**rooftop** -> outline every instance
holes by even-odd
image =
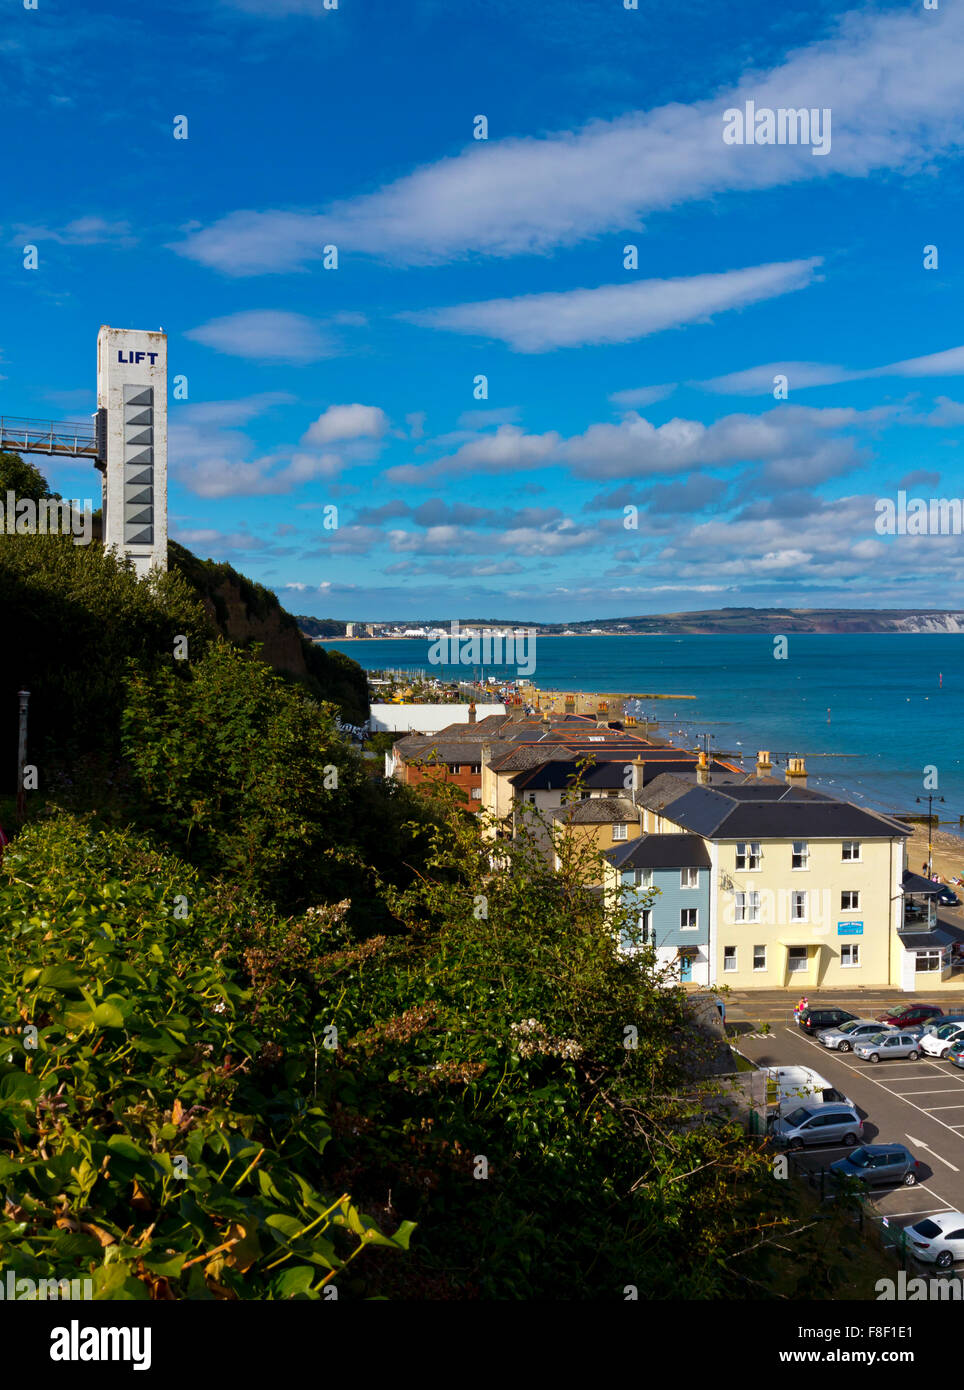
[[[671,869],[688,867],[709,868],[711,863],[709,853],[702,839],[698,836],[690,834],[649,834],[605,852],[604,857],[619,870],[650,868],[666,868]]]

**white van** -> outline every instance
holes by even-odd
[[[764,1068],[767,1075],[767,1108],[782,1116],[802,1105],[811,1105],[825,1103],[852,1105],[852,1101],[842,1093],[812,1068],[798,1065]]]

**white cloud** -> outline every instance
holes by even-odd
[[[769,71],[749,74],[736,85],[698,103],[670,105],[544,136],[475,143],[459,154],[422,167],[374,193],[334,203],[323,213],[237,211],[208,227],[191,233],[174,250],[232,275],[296,270],[318,258],[327,242],[410,264],[436,262],[478,253],[505,256],[536,252],[639,226],[645,215],[734,190],[759,190],[836,175],[862,178],[875,171],[920,169],[944,152],[957,153],[964,110],[964,9],[950,3],[933,12],[919,5],[897,12],[857,11],[844,15],[830,37],[797,49]],[[752,98],[761,107],[829,107],[832,111],[832,148],[826,157],[814,158],[809,146],[726,146],[722,142],[723,112]]]
[[[696,468],[748,463],[762,465],[757,480],[779,489],[796,487],[803,476],[809,483],[833,477],[860,463],[859,452],[849,434],[827,439],[827,431],[872,428],[887,420],[904,418],[887,406],[864,411],[844,407],[820,409],[785,404],[759,415],[734,413],[708,424],[676,417],[657,427],[636,412],[629,412],[617,423],[594,423],[580,434],[565,439],[555,431],[531,435],[514,426],[501,426],[496,432],[462,445],[452,454],[424,465],[403,465],[386,470],[386,482],[421,485],[444,476],[510,473],[565,463],[576,476],[599,480],[675,476]]]
[[[207,498],[285,494],[313,479],[335,477],[343,465],[341,457],[330,452],[292,451],[279,450],[252,458],[256,452],[250,438],[239,427],[275,405],[292,399],[284,393],[263,393],[238,400],[187,403],[178,407],[169,419],[169,451],[172,475],[191,492]]]
[[[316,323],[302,315],[281,311],[252,311],[240,312],[212,320],[185,333],[186,337],[226,354],[255,360],[304,364],[332,355],[336,350],[335,342],[323,334]]]
[[[137,239],[132,233],[130,223],[126,221],[110,221],[95,214],[72,220],[59,230],[38,226],[21,225],[16,228],[16,238],[39,242],[50,241],[65,245],[98,245],[133,246]]]
[[[747,268],[716,274],[615,284],[596,288],[524,296],[417,311],[400,316],[418,325],[498,339],[523,352],[539,352],[565,346],[626,342],[695,321],[706,321],[712,314],[768,299],[809,285],[820,262],[819,257]]]
[[[465,444],[453,455],[424,466],[402,465],[387,469],[385,476],[387,481],[406,484],[413,483],[417,484],[448,473],[473,472],[500,473],[545,464],[561,442],[561,438],[555,431],[542,435],[528,435],[519,427],[512,425],[502,425],[495,432]]]
[[[809,362],[774,362],[695,383],[705,390],[721,394],[748,395],[772,394],[776,375],[786,375],[790,391],[809,387],[833,384],[857,378],[860,374],[849,372],[842,367]]]
[[[622,390],[610,394],[608,399],[617,406],[627,409],[638,409],[658,402],[666,398],[676,390],[676,383],[669,383]]]
[[[772,393],[775,375],[787,375],[789,390],[894,376],[907,378],[964,375],[964,346],[871,368],[852,370],[833,365],[808,362],[773,362],[692,384],[714,393],[755,395]]]
[[[384,413],[379,407],[354,404],[329,406],[310,427],[305,437],[307,443],[324,444],[339,440],[346,440],[362,438],[379,438],[386,430],[388,422]]]

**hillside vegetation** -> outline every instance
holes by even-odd
[[[732,1126],[705,1124],[697,1092],[706,1044],[648,948],[630,961],[616,950],[617,935],[637,928],[584,887],[595,871],[578,845],[561,845],[561,871],[551,873],[529,836],[493,848],[449,788],[384,783],[343,739],[321,673],[272,670],[250,646],[225,640],[232,614],[209,615],[230,585],[258,623],[275,613],[271,595],[221,568],[179,556],[170,574],[142,584],[99,549],[52,537],[0,537],[0,589],[14,620],[19,666],[4,694],[8,711],[17,680],[31,681],[31,753],[40,781],[0,868],[0,1269],[40,1278],[90,1277],[97,1299],[535,1299],[832,1297],[848,1274],[849,1226],[808,1219],[760,1146]]]

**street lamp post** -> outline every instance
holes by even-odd
[[[932,841],[933,833],[932,812],[933,802],[936,800],[943,803],[945,799],[942,795],[935,798],[932,793],[927,796],[928,810],[928,878],[932,877],[933,870],[932,857],[933,845]],[[920,796],[916,798],[918,804],[922,804],[924,799]]]

